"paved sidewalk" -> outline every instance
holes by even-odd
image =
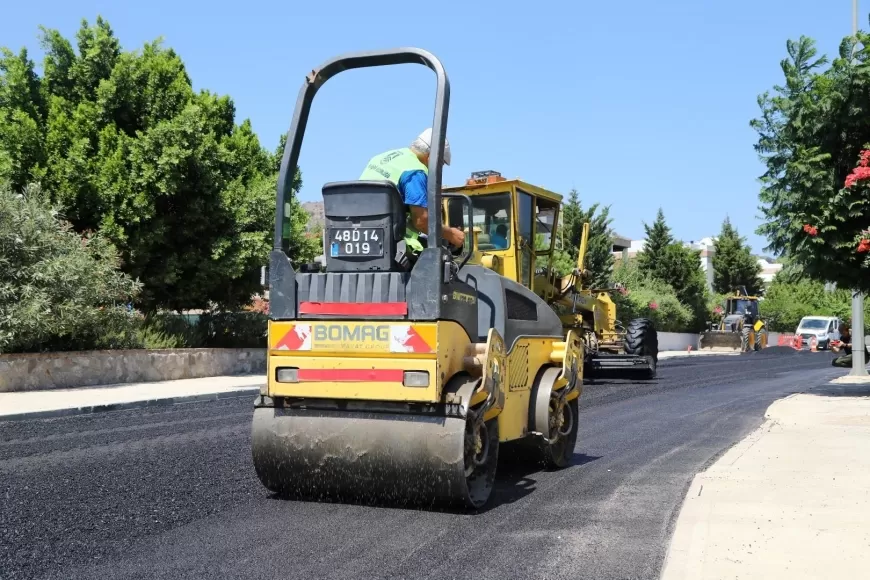
[[[71,415],[155,405],[249,395],[253,398],[265,381],[265,375],[241,375],[154,382],[24,392],[0,393],[0,421],[27,418],[34,418]]]
[[[751,579],[789,578],[848,579],[868,577],[870,566],[870,384],[838,379],[812,394],[799,394],[777,401],[769,407],[764,424],[694,479],[677,520],[669,553],[661,576],[664,580]]]

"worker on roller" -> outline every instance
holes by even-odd
[[[395,184],[410,214],[407,223],[405,241],[410,252],[417,255],[424,249],[419,237],[421,232],[427,232],[428,222],[428,165],[430,153],[432,129],[428,128],[424,131],[411,143],[410,147],[391,150],[377,155],[370,160],[359,179],[364,180],[388,180]],[[464,244],[465,233],[460,229],[442,225],[442,236],[447,242],[456,247],[460,247]],[[449,165],[451,157],[449,142],[445,139],[443,163]]]

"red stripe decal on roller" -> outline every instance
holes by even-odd
[[[375,303],[336,303],[332,302],[328,303],[318,302],[302,302],[299,306],[299,314],[346,315],[398,315],[403,316],[407,314],[407,303],[403,302]]]
[[[298,381],[315,382],[392,382],[402,383],[404,378],[404,371],[400,369],[298,369]]]

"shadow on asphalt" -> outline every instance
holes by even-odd
[[[533,475],[545,472],[565,472],[573,470],[601,458],[601,457],[574,452],[570,466],[560,469],[547,469],[542,463],[533,461],[523,461],[521,457],[511,457],[500,461],[492,499],[488,505],[478,513],[483,513],[492,509],[517,502],[535,491],[538,480]]]
[[[654,386],[659,384],[659,378],[646,380],[635,380],[627,378],[615,378],[599,379],[585,378],[583,383],[584,387],[614,385],[625,385],[627,384],[641,386]]]
[[[870,397],[870,384],[834,384],[828,383],[807,391],[807,394],[837,397]]]

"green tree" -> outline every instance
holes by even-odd
[[[617,315],[622,324],[627,326],[631,319],[642,317],[652,319],[660,332],[684,332],[692,326],[693,316],[691,309],[681,302],[672,287],[668,284],[653,278],[640,269],[637,260],[630,260],[626,262],[619,261],[614,269],[613,280],[624,287],[624,292],[613,292],[613,298],[617,308]]]
[[[759,136],[755,149],[766,165],[760,196],[765,222],[757,231],[770,241],[768,248],[777,254],[788,254],[793,266],[812,279],[823,282],[835,282],[841,287],[870,292],[870,231],[867,217],[870,213],[868,154],[861,155],[870,143],[870,51],[867,34],[858,32],[857,42],[851,37],[843,38],[837,58],[828,66],[828,58],[818,56],[814,41],[806,37],[787,42],[788,57],[781,62],[786,83],[774,87],[774,97],[768,91],[759,96],[760,117],[750,121]]]
[[[712,258],[713,276],[713,288],[716,293],[729,294],[744,285],[749,295],[759,295],[763,290],[763,283],[759,276],[762,269],[756,258],[752,256],[749,247],[745,245],[745,238],[741,237],[727,216],[723,222],[719,236],[714,242],[714,254]]]
[[[611,227],[612,219],[609,214],[610,206],[600,207],[600,203],[594,203],[584,210],[577,190],[572,188],[562,210],[562,223],[563,233],[559,247],[568,255],[557,255],[557,264],[569,266],[565,274],[575,267],[581,239],[583,224],[589,222],[590,228],[586,259],[586,269],[592,274],[588,284],[597,288],[603,288],[609,285],[614,262],[612,250],[613,246],[613,231]]]
[[[680,302],[687,307],[692,314],[692,318],[686,329],[694,332],[702,330],[708,317],[708,294],[706,278],[701,267],[700,256],[700,251],[689,248],[679,242],[674,242],[664,248],[662,259],[653,273],[653,277],[658,280],[670,284]]]
[[[204,90],[195,92],[181,57],[158,41],[147,43],[139,51],[124,51],[109,24],[100,17],[92,27],[84,20],[73,43],[54,30],[42,29],[41,41],[45,54],[41,78],[25,52],[2,51],[0,62],[0,175],[18,189],[37,181],[50,193],[78,232],[101,231],[119,250],[124,271],[144,283],[138,304],[145,309],[234,308],[246,303],[259,287],[260,269],[267,261],[272,239],[277,170],[276,158],[261,146],[248,120],[236,124],[233,100]],[[288,212],[293,259],[309,251],[311,246],[297,236],[307,219],[296,202]]]
[[[115,249],[106,237],[98,233],[83,236],[75,232],[38,186],[32,185],[17,193],[7,186],[0,186],[0,352],[110,348],[137,346],[134,321],[126,307],[142,286],[118,270],[119,258]]]
[[[637,256],[639,269],[646,274],[654,276],[659,264],[663,259],[666,248],[675,242],[670,229],[666,223],[664,213],[660,207],[657,212],[656,218],[652,225],[649,225],[644,222],[645,237],[646,241],[643,249]]]
[[[287,245],[285,250],[295,263],[310,263],[323,252],[323,228],[319,226],[312,229],[310,216],[304,209],[297,196],[302,184],[301,172],[297,166],[291,186],[293,198],[290,202],[285,202],[284,214],[283,235]],[[272,155],[271,160],[272,172],[269,179],[270,195],[276,195],[277,180],[281,161],[286,143],[287,134],[282,134],[278,145]]]
[[[800,320],[805,316],[837,316],[846,321],[851,318],[851,292],[844,289],[825,290],[825,283],[806,279],[792,283],[779,272],[774,278],[759,306],[761,315],[768,323],[772,331],[787,332],[794,332]],[[865,302],[865,323],[870,329],[870,303]]]
[[[666,284],[673,289],[678,299],[692,313],[691,320],[687,325],[690,330],[700,330],[706,322],[708,295],[704,273],[701,268],[700,251],[694,250],[675,240],[660,208],[652,225],[644,224],[646,242],[643,250],[637,255],[637,266],[639,271],[648,278]]]

